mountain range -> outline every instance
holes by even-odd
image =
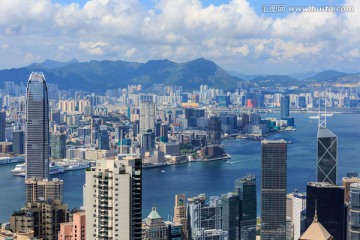
[[[108,61],[110,60],[98,61],[94,60],[87,62],[80,62],[75,59],[67,62],[59,62],[52,60],[47,60],[42,63],[34,63],[25,67],[0,70],[0,86],[6,81],[22,82],[26,83],[29,75],[33,71],[43,71],[48,83],[56,83],[60,89],[80,89],[92,92],[96,90],[103,92],[108,89],[125,88],[129,85],[133,85],[142,84],[144,90],[150,90],[153,84],[176,85],[183,86],[183,90],[194,90],[205,84],[213,88],[220,88],[227,90],[236,88],[238,82],[247,82],[252,83],[260,87],[288,87],[294,85],[304,85],[318,83],[332,84],[341,83],[353,84],[360,81],[360,74],[351,74],[330,70],[317,73],[313,72],[288,75],[248,75],[232,71],[226,71],[215,63],[209,60],[202,58],[182,63],[178,63],[168,60],[151,60],[145,63],[122,61]]]

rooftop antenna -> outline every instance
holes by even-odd
[[[326,98],[325,96],[324,107],[324,114],[321,113],[321,98],[319,98],[319,113],[318,120],[319,118],[318,127],[321,128],[326,128],[326,121],[327,111],[326,107],[327,103]]]

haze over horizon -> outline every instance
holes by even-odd
[[[357,72],[360,55],[360,37],[358,33],[360,29],[360,2],[355,0],[335,1],[322,0],[316,1],[308,0],[296,2],[285,1],[280,4],[303,6],[317,5],[354,6],[354,12],[344,13],[323,12],[283,13],[262,13],[262,6],[270,2],[263,0],[255,3],[245,0],[217,0],[212,1],[186,0],[173,1],[159,0],[155,1],[135,0],[59,0],[55,1],[45,0],[12,1],[7,0],[0,2],[0,46],[0,69],[23,67],[35,62],[42,62],[48,59],[64,62],[75,58],[82,62],[92,60],[118,60],[144,62],[154,59],[168,59],[175,62],[184,62],[202,57],[213,61],[225,69],[247,74],[288,74],[321,71],[331,69],[348,72]]]

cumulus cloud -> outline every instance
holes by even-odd
[[[158,0],[152,10],[143,8],[139,0],[90,0],[82,6],[76,3],[64,5],[47,0],[6,0],[0,2],[0,36],[0,50],[8,53],[1,56],[7,60],[0,63],[0,68],[19,66],[46,59],[65,60],[76,58],[84,61],[94,59],[120,59],[133,61],[166,58],[176,61],[185,61],[200,57],[208,58],[229,69],[253,73],[260,71],[256,66],[263,71],[267,69],[271,71],[291,71],[295,72],[312,70],[314,65],[324,69],[338,66],[340,60],[343,65],[351,62],[356,66],[354,62],[360,58],[359,48],[360,38],[360,0],[345,0],[344,5],[353,6],[355,11],[350,13],[314,12],[293,13],[275,17],[257,13],[248,0],[230,0],[226,4],[204,6],[200,0],[180,0],[174,1]],[[13,50],[9,52],[9,41]]]

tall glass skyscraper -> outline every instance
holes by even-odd
[[[337,146],[338,142],[337,140],[337,136],[324,126],[320,126],[318,130],[317,139],[317,182],[328,182],[332,184],[336,185],[337,175]]]
[[[287,171],[287,143],[283,140],[265,140],[261,142],[262,155],[261,172],[262,170],[261,179],[261,240],[286,240],[286,205]]]
[[[256,185],[256,180],[255,176],[250,175],[239,179],[235,180],[235,191],[239,196],[241,204],[241,208],[240,210],[241,214],[240,218],[239,239],[244,240],[256,240],[256,228],[257,208]],[[230,236],[229,234],[229,239],[231,239]]]
[[[48,94],[46,82],[43,73],[33,72],[30,76],[27,85],[26,100],[27,98],[26,115],[26,133],[25,137],[26,145],[26,178],[34,177],[48,179],[49,177],[49,115]]]
[[[281,119],[282,119],[286,118],[290,116],[290,97],[287,95],[283,96],[281,96],[280,103],[280,114]]]

